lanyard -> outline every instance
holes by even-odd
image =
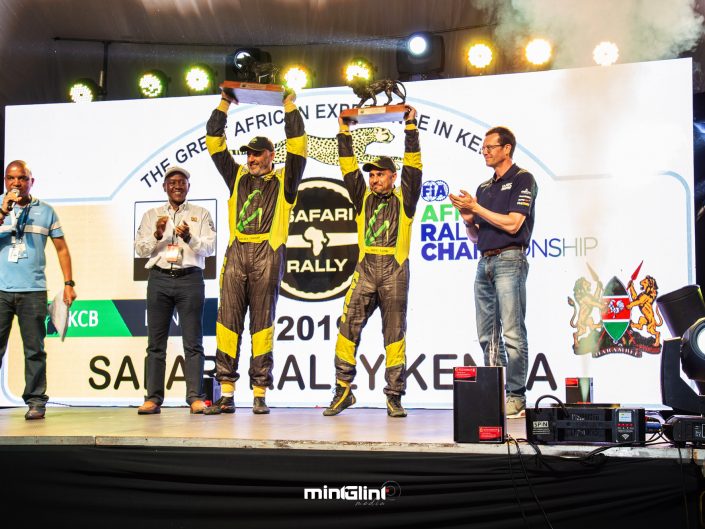
[[[176,218],[178,211],[178,209],[182,209],[181,214],[182,212],[182,219],[184,213],[183,208],[183,204],[181,204],[178,208],[174,210],[174,212],[173,219],[169,214],[170,205],[167,205],[166,212],[173,224],[172,239],[172,244],[176,244],[177,243],[177,239],[175,231],[177,225]]]
[[[31,206],[31,202],[23,208],[18,218],[15,213],[15,207],[11,211],[11,220],[13,228],[12,235],[12,243],[15,244],[16,240],[20,242],[22,241],[27,222],[28,222],[29,211]]]

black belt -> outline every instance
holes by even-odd
[[[191,267],[175,269],[164,269],[157,266],[153,266],[152,269],[163,274],[168,275],[172,277],[180,277],[191,274],[202,270],[198,267]]]
[[[526,247],[522,246],[514,245],[509,246],[497,249],[493,249],[482,252],[482,257],[489,257],[499,255],[499,254],[509,250],[520,250],[525,251]]]

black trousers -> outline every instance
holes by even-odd
[[[205,297],[203,274],[201,269],[180,277],[173,277],[153,269],[149,273],[147,292],[148,340],[146,366],[146,382],[147,394],[146,399],[161,405],[164,399],[166,356],[166,350],[170,324],[175,308],[178,314],[181,330],[185,364],[186,402],[189,404],[196,400],[203,400],[205,396],[202,385],[203,380],[204,358],[202,323]]]

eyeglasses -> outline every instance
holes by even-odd
[[[497,144],[495,145],[486,145],[482,147],[481,152],[484,153],[491,153],[493,149],[499,147],[503,147],[503,145]]]

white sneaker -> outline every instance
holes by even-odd
[[[505,412],[508,419],[520,418],[525,417],[525,409],[526,401],[524,396],[508,395],[505,402],[506,403]]]

